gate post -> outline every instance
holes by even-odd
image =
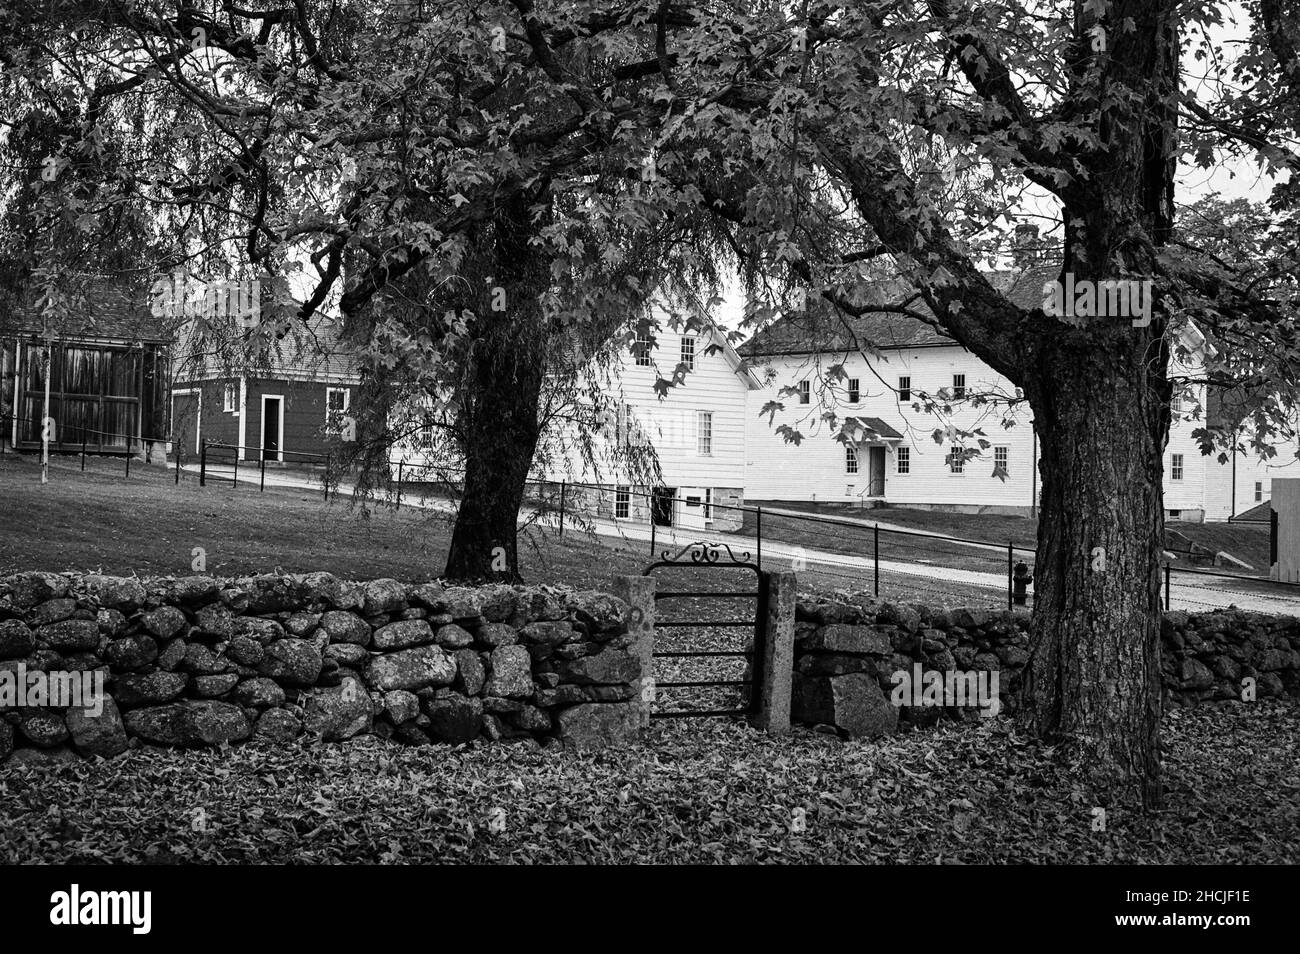
[[[754,727],[775,735],[787,734],[790,730],[794,643],[794,632],[797,577],[796,573],[785,571],[764,573],[767,595],[766,606],[760,608],[763,637],[755,648],[761,655],[755,668],[759,682],[752,688],[757,694],[757,713],[750,718]]]
[[[628,604],[627,632],[630,639],[629,651],[638,658],[641,664],[642,676],[632,683],[636,694],[635,700],[640,709],[642,727],[648,727],[654,695],[653,662],[655,627],[655,599],[656,581],[653,576],[618,576],[613,579],[612,594]]]

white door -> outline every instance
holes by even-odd
[[[701,488],[694,488],[684,487],[677,490],[676,518],[675,523],[683,529],[694,529],[701,530],[705,529],[705,490]]]

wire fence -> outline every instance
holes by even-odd
[[[564,537],[566,532],[582,532],[644,548],[649,561],[665,549],[705,539],[748,552],[761,569],[791,569],[812,585],[850,590],[897,602],[1014,608],[1034,606],[1034,548],[879,525],[877,521],[721,502],[705,497],[675,495],[667,490],[535,477],[528,479],[524,502],[526,518]],[[57,447],[51,453],[80,454],[82,471],[87,457],[125,457],[124,472],[128,478],[135,447],[170,446],[175,484],[193,470],[200,488],[211,484],[267,488],[267,455],[261,447],[200,439],[193,458],[173,439],[86,431],[123,440],[125,449]],[[1204,610],[1228,606],[1300,615],[1300,584],[1274,581],[1266,577],[1175,566],[1167,562],[1162,567],[1162,601],[1166,609]],[[410,452],[388,460],[377,486],[393,505],[439,506],[452,511],[465,488],[462,468],[413,458]],[[271,488],[319,486],[324,498],[353,490],[338,473],[347,466],[339,454],[276,450],[276,463],[305,465],[321,469],[318,475],[275,469]]]

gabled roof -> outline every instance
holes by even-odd
[[[856,441],[889,440],[902,440],[904,436],[878,417],[846,417],[845,422],[845,429]]]
[[[819,298],[811,301],[804,311],[783,316],[762,329],[739,349],[739,354],[750,357],[856,351],[860,347],[887,350],[942,346],[960,346],[955,340],[938,328],[905,314],[869,311],[852,318],[842,315],[830,304]],[[1043,284],[1059,277],[1060,264],[1044,264],[1022,269],[996,271],[985,274],[987,280],[1017,305],[1028,308],[1041,306]],[[914,287],[902,279],[891,279],[863,286],[850,296],[857,306],[899,304],[914,294]],[[912,310],[930,316],[934,315],[920,299],[907,306]]]
[[[60,292],[66,297],[57,309],[48,310],[48,324],[58,337],[111,341],[167,343],[172,339],[168,320],[156,316],[150,311],[148,286],[133,279],[105,276],[75,276],[60,285]],[[0,334],[24,336],[43,333],[47,325],[47,305],[41,287],[28,287],[4,315],[0,315]]]

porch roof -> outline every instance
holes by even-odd
[[[846,422],[846,430],[851,428],[859,442],[893,442],[902,440],[904,436],[878,417],[847,417]]]

